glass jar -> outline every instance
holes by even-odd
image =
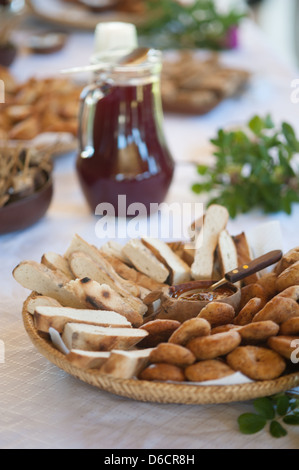
[[[102,66],[95,74],[94,83],[83,91],[80,119],[79,141],[80,149],[76,165],[80,183],[91,210],[94,211],[99,203],[111,203],[117,216],[126,216],[119,213],[118,196],[125,196],[126,208],[133,203],[142,203],[149,213],[151,203],[159,204],[164,201],[173,177],[174,169],[174,162],[168,148],[163,129],[163,115],[160,88],[160,77],[162,65],[162,53],[151,49],[142,63],[121,65],[118,60],[125,52],[118,51],[105,57],[103,53],[97,56],[93,63]]]

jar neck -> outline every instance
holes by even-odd
[[[124,51],[118,51],[112,54],[114,55],[100,54],[92,57],[91,62],[92,64],[101,65],[100,71],[95,72],[93,78],[95,83],[109,83],[110,85],[121,86],[136,86],[159,82],[162,68],[162,55],[160,51],[152,50],[150,54],[145,61],[139,64],[121,65],[116,64],[118,59],[124,56]]]

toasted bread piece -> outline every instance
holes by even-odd
[[[101,352],[93,351],[86,351],[73,349],[67,354],[65,358],[74,366],[84,370],[93,369],[100,369],[110,356],[111,353],[108,351]]]
[[[44,307],[40,306],[35,308],[34,317],[34,323],[37,330],[47,333],[49,332],[49,328],[54,328],[60,333],[62,333],[66,324],[69,323],[81,323],[106,327],[129,328],[133,325],[123,316],[115,312],[111,311],[78,309],[74,309],[65,307],[60,308],[54,307]]]
[[[33,315],[35,310],[38,306],[61,307],[61,304],[56,300],[50,297],[45,296],[36,294],[37,293],[32,293],[27,299],[24,304],[24,308],[26,312],[32,315]]]
[[[100,284],[104,284],[108,285],[121,296],[125,300],[133,306],[131,307],[135,309],[141,314],[145,314],[146,309],[141,299],[132,295],[123,288],[123,284],[119,280],[118,275],[112,276],[104,270],[86,254],[81,252],[75,252],[70,255],[69,259],[70,267],[76,278],[81,279],[87,277]]]
[[[122,253],[123,246],[115,241],[111,240],[113,241],[109,241],[101,246],[100,251],[103,253],[107,254],[108,256],[112,256],[118,259],[122,262],[126,264],[131,265],[131,263],[129,259]]]
[[[136,284],[146,290],[149,291],[157,290],[163,287],[165,287],[165,283],[160,283],[152,279],[148,276],[128,266],[115,257],[107,255],[104,252],[103,255],[115,270],[122,278],[130,281]],[[148,291],[146,295],[149,293]]]
[[[169,269],[170,275],[169,282],[173,285],[182,283],[187,282],[191,279],[191,268],[163,241],[158,239],[145,237],[147,238],[142,238],[142,242],[144,243],[146,247],[150,249],[157,258],[159,260]]]
[[[62,339],[69,350],[76,349],[88,351],[110,351],[114,349],[131,349],[148,334],[145,330],[132,328],[114,328],[108,327],[108,328],[90,325],[73,323],[67,323],[62,334]]]
[[[143,323],[143,315],[134,308],[130,304],[108,285],[104,284],[101,285],[95,281],[88,278],[84,278],[69,282],[66,287],[67,290],[75,296],[81,299],[81,300],[88,308],[113,311],[125,316],[127,319],[133,326],[138,327]],[[148,307],[144,306],[144,310],[146,311]]]
[[[48,268],[53,270],[57,270],[61,272],[70,280],[74,279],[74,276],[70,268],[68,261],[62,256],[53,252],[50,252],[46,253],[42,256],[41,263],[48,267]]]
[[[149,356],[152,351],[152,347],[147,349],[129,351],[113,350],[110,355],[109,359],[105,362],[101,368],[100,372],[107,375],[117,378],[126,379],[130,379],[138,376],[141,371],[149,364]]]
[[[236,247],[233,239],[226,229],[221,232],[219,236],[218,247],[218,254],[221,270],[221,276],[223,276],[227,273],[232,271],[239,266],[238,261],[238,256]]]
[[[236,247],[238,259],[238,266],[243,266],[241,265],[247,264],[252,261],[253,257],[251,251],[246,235],[243,231],[241,234],[234,236],[233,237],[234,242]],[[257,282],[260,276],[256,273],[244,279],[243,282],[244,285],[252,284]]]
[[[79,252],[83,253],[93,260],[111,279],[112,280],[120,285],[131,294],[137,297],[140,295],[140,290],[137,285],[127,280],[125,280],[119,276],[113,267],[96,247],[90,244],[76,234],[73,238],[71,243],[68,249],[64,255],[66,259],[70,260],[71,254]]]
[[[145,246],[140,239],[134,239],[127,242],[123,249],[123,252],[130,260],[135,268],[139,271],[160,283],[164,283],[168,279],[170,272],[162,262],[160,262],[152,252],[152,251]]]
[[[58,301],[61,305],[76,308],[88,308],[88,304],[83,297],[82,299],[66,288],[69,280],[65,275],[60,272],[51,270],[43,264],[32,261],[23,261],[13,270],[13,275],[16,281],[20,283],[25,288],[42,295],[50,297]]]
[[[220,233],[226,228],[229,218],[229,214],[226,208],[215,204],[210,206],[206,212],[204,219],[202,231],[201,245],[196,250],[194,262],[191,267],[192,277],[196,280],[211,280],[213,274],[215,250],[216,250]]]

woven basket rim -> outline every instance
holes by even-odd
[[[236,385],[216,385],[202,386],[195,384],[176,384],[164,382],[152,382],[134,379],[117,379],[103,374],[96,370],[83,370],[72,365],[66,358],[64,354],[57,350],[53,344],[48,340],[42,337],[35,328],[32,315],[25,309],[26,301],[23,308],[22,316],[25,329],[31,341],[37,350],[49,361],[72,376],[88,384],[110,393],[142,402],[187,404],[213,404],[228,403],[246,401],[287,391],[299,385],[299,370],[298,372],[283,376],[275,380]]]

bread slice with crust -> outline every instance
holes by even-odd
[[[152,348],[148,349],[128,351],[115,350],[111,351],[110,357],[108,359],[103,365],[100,370],[100,373],[108,375],[115,378],[122,379],[130,379],[138,376],[141,371],[149,364],[149,358]]]
[[[13,271],[13,275],[16,281],[25,288],[44,296],[50,297],[58,301],[61,305],[76,308],[89,308],[84,298],[79,297],[73,292],[67,289],[66,286],[69,282],[69,279],[63,274],[61,272],[55,271],[40,263],[33,261],[23,261]]]
[[[120,285],[128,292],[135,297],[139,297],[140,293],[139,286],[131,282],[120,277],[111,265],[103,255],[98,248],[90,244],[79,236],[77,233],[73,238],[71,243],[64,256],[68,260],[70,260],[72,255],[76,253],[80,252],[86,255],[94,261],[102,271],[106,273],[112,281]]]
[[[142,301],[140,298],[134,296],[124,289],[123,284],[119,282],[118,278],[112,276],[104,270],[86,254],[81,252],[75,252],[70,255],[69,260],[72,271],[78,279],[82,279],[87,277],[100,284],[104,284],[108,285],[120,295],[126,301],[132,305],[132,307],[142,314],[144,314],[146,310]]]
[[[96,309],[114,311],[126,317],[131,324],[136,327],[140,326],[143,322],[143,315],[147,311],[147,307],[144,305],[142,312],[138,311],[115,291],[110,286],[103,284],[102,285],[88,278],[84,278],[69,282],[65,287],[68,292],[74,296],[79,298],[87,307],[84,308]]]
[[[149,292],[153,290],[157,290],[163,287],[165,287],[165,283],[160,283],[156,281],[148,276],[127,265],[116,258],[103,253],[103,255],[121,277],[134,283],[141,287],[147,291],[144,295],[148,295]]]
[[[69,323],[80,323],[100,326],[105,327],[130,328],[132,325],[124,316],[112,311],[75,309],[64,307],[60,308],[54,307],[44,307],[40,306],[35,308],[34,315],[33,314],[36,330],[43,332],[48,333],[50,328],[53,328],[60,333],[62,333],[66,324]]]
[[[158,260],[151,250],[144,245],[140,239],[132,239],[124,245],[123,251],[124,255],[128,257],[135,268],[142,273],[155,280],[156,282],[163,283],[168,279],[170,272],[162,262]]]
[[[247,264],[253,260],[253,257],[251,251],[245,232],[243,232],[238,235],[234,236],[233,235],[233,239],[236,247],[238,258],[238,265],[241,266],[245,264]],[[259,279],[259,275],[257,273],[250,276],[249,276],[241,282],[245,285],[251,284],[255,284]]]
[[[88,351],[110,351],[113,349],[130,349],[136,346],[147,334],[145,330],[134,328],[116,328],[108,327],[108,328],[84,324],[68,323],[65,327],[62,335],[62,339],[66,346],[69,350],[76,349]]]
[[[192,277],[196,280],[211,280],[213,275],[214,261],[215,252],[217,247],[220,233],[226,228],[229,218],[229,213],[225,207],[214,204],[208,208],[205,215],[200,238],[200,246],[196,248],[195,258],[191,267]]]
[[[113,240],[111,240],[101,246],[100,251],[103,253],[107,254],[108,256],[112,256],[118,259],[122,262],[126,264],[131,265],[131,263],[129,259],[124,255],[122,251],[123,247],[122,245]]]
[[[238,256],[236,247],[233,239],[226,229],[220,233],[218,242],[218,246],[217,251],[221,269],[221,276],[223,276],[227,273],[232,271],[239,267],[238,260]]]
[[[108,350],[107,352],[87,351],[73,349],[67,354],[65,358],[74,366],[84,370],[93,369],[100,369],[110,356],[111,353]]]
[[[74,276],[71,270],[68,262],[63,256],[53,252],[47,252],[42,256],[41,263],[48,267],[50,269],[61,272],[70,280],[74,279]]]
[[[24,310],[28,313],[32,315],[33,315],[36,308],[40,306],[55,307],[59,308],[62,307],[60,303],[56,300],[50,297],[36,294],[38,293],[33,292],[26,300],[24,303]]]
[[[144,243],[146,247],[150,249],[157,258],[161,262],[166,265],[170,273],[169,281],[171,285],[179,284],[184,283],[190,281],[191,277],[191,268],[162,240],[147,237],[142,239],[143,244]]]

